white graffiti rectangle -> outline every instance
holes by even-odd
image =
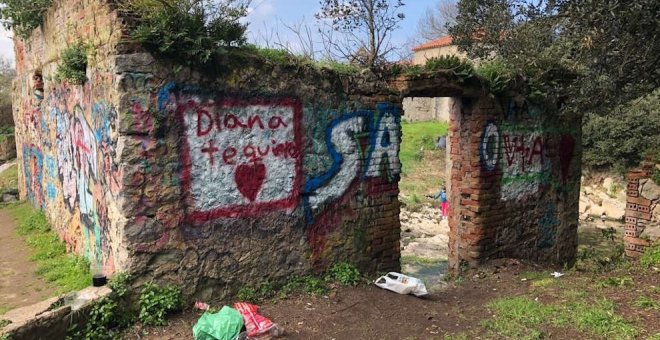
[[[298,200],[301,180],[301,108],[298,101],[291,99],[242,101],[233,99],[219,101],[190,99],[177,104],[177,109],[183,124],[185,141],[182,154],[184,163],[183,182],[189,195],[188,200],[193,207],[192,218],[204,220],[215,217],[251,215],[268,210],[294,208]]]

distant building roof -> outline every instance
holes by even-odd
[[[429,41],[423,44],[413,47],[412,50],[416,52],[418,51],[435,48],[447,46],[449,46],[453,44],[453,40],[451,36],[445,36],[434,40]]]

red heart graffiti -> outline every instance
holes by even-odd
[[[234,177],[239,192],[251,202],[255,200],[262,186],[266,176],[266,166],[262,163],[256,163],[254,164],[242,164],[237,166]]]

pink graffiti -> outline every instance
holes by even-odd
[[[205,108],[201,108],[197,110],[196,130],[198,137],[204,136],[210,133],[215,128],[219,132],[225,129],[233,130],[234,129],[252,129],[257,128],[261,130],[267,129],[259,115],[251,115],[246,119],[242,119],[233,114],[223,115],[219,110],[212,114]],[[276,130],[282,128],[287,128],[288,126],[282,117],[278,116],[273,116],[268,119],[267,126],[270,130]]]
[[[537,162],[542,166],[544,162],[544,156],[545,144],[543,138],[540,136],[514,136],[507,134],[502,135],[506,155],[507,165],[510,167],[518,165],[523,172],[528,169]]]
[[[153,130],[153,119],[149,111],[143,108],[143,105],[137,100],[133,100],[131,107],[131,112],[135,120],[135,124],[134,128],[137,132],[147,134],[151,133]]]

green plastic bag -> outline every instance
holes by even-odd
[[[193,335],[195,340],[232,340],[237,337],[244,325],[242,315],[236,310],[225,305],[219,312],[213,313],[205,312],[200,318],[193,328]]]

